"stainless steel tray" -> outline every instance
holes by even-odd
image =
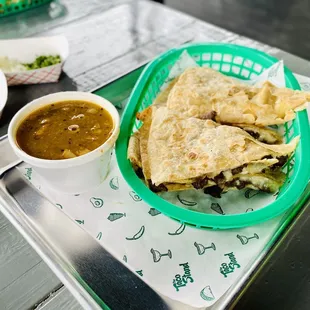
[[[20,162],[13,153],[5,135],[0,140],[0,209],[3,213],[32,246],[77,299],[85,309],[97,309],[109,307],[113,309],[123,309],[127,308],[136,309],[190,309],[183,305],[159,294],[147,285],[121,262],[120,262],[78,225],[68,217],[43,196],[28,182],[16,167]],[[260,265],[265,261],[279,238],[287,229],[309,196],[309,185],[304,194],[281,226],[252,264],[219,301],[211,309],[225,309],[234,303],[242,293],[243,289],[255,274]],[[107,98],[119,108],[124,105],[129,94],[142,69],[141,67],[127,75],[99,89],[94,92]],[[49,221],[39,212],[42,208],[46,209],[54,221]],[[79,248],[75,248],[76,236],[86,245]]]

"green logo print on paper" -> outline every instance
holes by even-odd
[[[227,264],[226,262],[221,264],[220,271],[220,273],[224,275],[225,278],[227,278],[227,274],[234,272],[235,268],[240,268],[240,264],[238,264],[237,260],[233,252],[228,253],[223,255],[229,258],[229,262]]]
[[[135,272],[141,276],[143,276],[143,270],[138,270]]]
[[[104,202],[101,198],[92,197],[91,199],[90,197],[90,202],[92,203],[93,207],[97,208],[101,208],[103,206]]]
[[[80,224],[84,224],[84,220],[75,220],[76,222]]]
[[[180,195],[177,195],[178,200],[184,205],[189,206],[193,206],[197,205],[197,202],[193,201],[189,201],[181,198]]]
[[[139,195],[134,192],[135,191],[130,191],[129,194],[134,201],[137,202],[142,201],[142,200]]]
[[[211,205],[211,209],[217,213],[222,215],[226,215],[225,214],[223,210],[219,204],[217,203],[212,203]]]
[[[119,186],[118,177],[116,176],[112,178],[109,183],[110,187],[114,190],[118,190],[119,188]]]
[[[202,298],[207,301],[211,301],[215,299],[215,298],[210,286],[209,285],[207,286],[201,290],[200,294],[201,298]]]
[[[110,214],[107,219],[112,222],[122,218],[122,217],[126,217],[126,213],[110,213]]]
[[[61,204],[57,203],[56,202],[56,206],[57,206],[61,209],[63,209],[63,206]]]
[[[126,255],[123,256],[123,261],[127,263],[128,260]]]
[[[247,189],[244,194],[245,196],[245,198],[250,199],[259,194],[259,191],[251,189]]]
[[[190,267],[188,263],[189,262],[185,263],[179,264],[180,267],[183,267],[183,273],[182,277],[180,274],[175,275],[175,277],[172,282],[173,285],[178,293],[181,287],[185,287],[188,283],[193,283],[194,281],[193,276],[192,278]]]
[[[32,171],[33,173],[32,168],[25,168],[26,172],[24,175],[26,176],[28,180],[31,180],[32,178]]]
[[[102,232],[99,232],[97,236],[95,237],[99,240],[101,240],[102,236]]]
[[[151,209],[147,212],[152,216],[156,216],[160,214],[162,213],[154,208],[149,208]]]
[[[250,237],[247,237],[243,235],[239,235],[239,234],[236,236],[240,241],[242,245],[244,245],[248,244],[249,240],[254,239],[259,239],[259,237],[255,232],[254,235]]]
[[[301,87],[304,91],[310,91],[310,83],[306,82],[302,82],[300,83],[299,83]]]
[[[168,232],[168,236],[169,235],[173,236],[182,234],[184,232],[185,228],[186,227],[184,223],[182,223],[177,229],[175,232],[171,232],[173,233]]]
[[[133,237],[126,237],[126,240],[133,241],[131,240],[136,240],[140,239],[143,235],[145,231],[145,226],[143,225],[136,234],[133,235]]]
[[[161,254],[159,251],[152,248],[150,251],[152,254],[154,263],[156,263],[160,261],[162,257],[166,256],[170,258],[170,259],[172,258],[172,254],[171,250],[168,250],[167,253],[165,253]]]
[[[205,250],[214,249],[212,250],[216,251],[216,247],[214,243],[212,242],[210,246],[205,246],[199,243],[195,242],[194,245],[196,247],[198,254],[198,255],[202,255],[207,251]]]

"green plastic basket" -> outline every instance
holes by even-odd
[[[154,193],[137,177],[127,157],[127,148],[130,135],[141,125],[135,118],[137,112],[142,110],[151,104],[159,92],[161,86],[167,77],[170,69],[185,49],[194,58],[199,65],[211,67],[227,75],[245,79],[253,78],[253,75],[257,75],[279,60],[257,50],[237,45],[214,43],[210,44],[190,44],[169,51],[159,56],[146,66],[135,86],[130,97],[122,118],[120,135],[116,145],[116,156],[121,173],[130,186],[144,201],[164,214],[183,223],[200,228],[225,229],[248,226],[265,221],[279,215],[291,207],[298,199],[306,187],[310,174],[310,134],[307,111],[298,112],[295,121],[284,125],[285,137],[287,142],[297,135],[301,136],[300,142],[297,148],[293,159],[287,166],[287,181],[282,187],[278,196],[275,201],[252,212],[229,215],[219,215],[207,214],[186,209],[170,203]],[[285,76],[286,86],[293,89],[300,89],[298,82],[290,70],[285,67]]]
[[[51,0],[0,0],[0,17],[5,16],[6,16],[24,11],[33,8],[37,7],[44,4],[53,1]]]

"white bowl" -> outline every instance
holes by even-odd
[[[3,110],[7,101],[8,93],[8,88],[6,78],[3,72],[0,69],[0,118]]]
[[[81,193],[96,187],[105,180],[108,173],[111,156],[113,147],[117,139],[119,132],[119,115],[113,104],[103,98],[93,94],[84,92],[68,92],[70,91],[51,94],[37,99],[29,103],[18,112],[13,118],[9,125],[8,134],[9,141],[17,156],[30,165],[46,180],[53,189],[67,193],[76,194]],[[52,103],[66,100],[83,100],[97,104],[109,112],[113,120],[114,126],[112,134],[108,140],[96,149],[84,155],[72,159],[56,160],[49,160],[37,158],[29,155],[18,146],[16,139],[16,131],[21,122],[30,114],[36,110]]]

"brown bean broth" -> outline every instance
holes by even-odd
[[[74,100],[53,103],[35,111],[29,115],[22,121],[17,130],[16,137],[17,142],[20,148],[28,154],[37,158],[57,160],[71,158],[85,154],[95,149],[104,143],[111,136],[113,129],[113,121],[111,115],[104,109],[97,105],[90,102]]]

